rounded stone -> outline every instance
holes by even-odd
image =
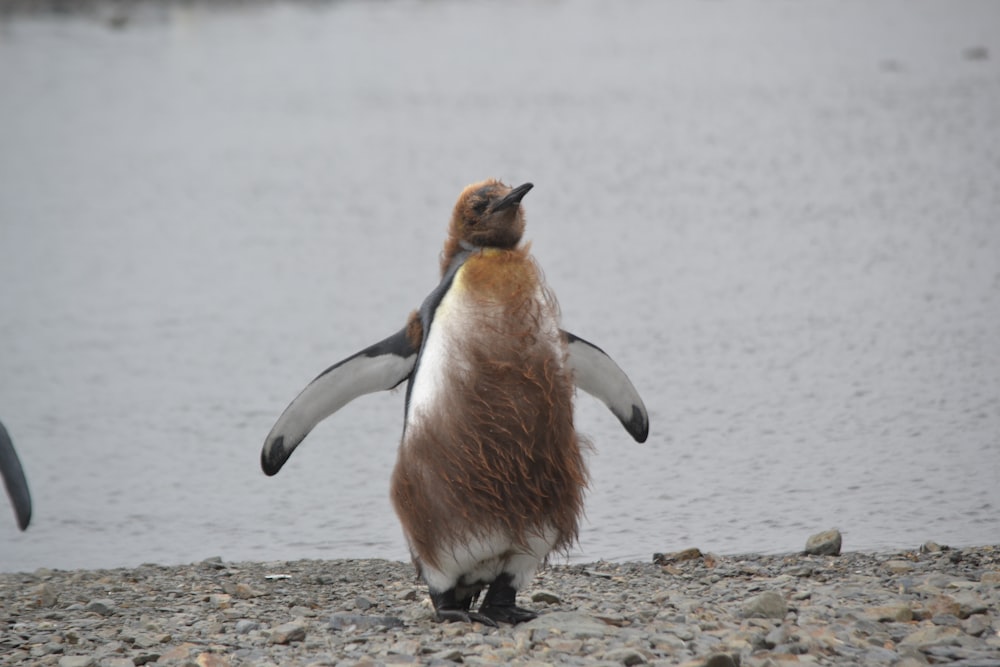
[[[742,610],[744,618],[783,619],[788,611],[787,605],[783,597],[778,593],[774,591],[766,591],[748,600],[743,606]]]
[[[834,529],[811,535],[806,542],[805,553],[811,555],[829,555],[836,556],[840,554],[842,545],[842,536],[839,530]]]

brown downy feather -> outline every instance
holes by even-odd
[[[525,229],[524,209],[519,205],[502,213],[491,214],[486,207],[488,203],[509,193],[513,189],[497,179],[492,178],[467,186],[460,195],[453,210],[449,225],[448,235],[440,259],[442,276],[445,274],[456,254],[461,251],[463,241],[473,246],[506,249],[514,248],[520,241]]]
[[[557,331],[541,331],[540,324],[558,317],[558,305],[525,247],[512,250],[490,250],[474,254],[462,269],[462,288],[475,297],[476,315],[467,334],[455,341],[454,357],[467,360],[469,371],[453,369],[441,398],[440,409],[415,423],[407,433],[393,477],[392,499],[418,559],[436,567],[436,556],[466,538],[498,532],[511,536],[515,543],[525,547],[529,538],[551,525],[557,532],[556,550],[567,548],[576,540],[587,480],[581,441],[573,426],[573,380],[565,365],[566,349]]]

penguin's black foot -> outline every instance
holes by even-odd
[[[437,620],[441,622],[478,622],[491,627],[497,627],[497,622],[485,615],[470,610],[472,604],[478,596],[478,590],[470,594],[467,589],[463,589],[461,594],[453,588],[440,593],[430,591],[430,597],[435,609]]]
[[[512,625],[532,620],[537,618],[537,614],[530,610],[519,607],[515,605],[505,606],[487,606],[485,605],[480,608],[480,614],[495,621],[494,625],[501,622],[512,624]]]
[[[515,624],[531,620],[537,617],[537,614],[529,610],[515,606],[516,589],[511,585],[513,579],[511,575],[505,573],[496,578],[490,586],[479,609],[480,614],[490,618],[497,622]]]
[[[455,609],[437,609],[436,614],[437,620],[441,622],[466,622],[468,623],[477,622],[490,627],[499,627],[497,622],[487,615],[472,611],[467,611]]]

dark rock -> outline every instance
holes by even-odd
[[[717,654],[713,655],[706,660],[703,667],[739,667],[731,655],[722,653],[724,654]]]
[[[842,535],[838,530],[834,529],[811,535],[806,542],[805,553],[811,555],[829,555],[836,556],[840,554],[842,543]]]

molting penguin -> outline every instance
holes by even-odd
[[[577,536],[587,478],[580,439],[573,426],[574,386],[602,399],[639,443],[648,437],[648,415],[641,399],[624,372],[600,348],[559,328],[558,305],[522,238],[525,224],[521,200],[533,186],[529,183],[513,188],[493,179],[466,187],[455,206],[441,260],[442,280],[400,331],[325,370],[285,410],[266,439],[260,458],[264,472],[273,476],[316,424],[361,394],[390,389],[408,379],[403,435],[391,484],[391,496],[418,571],[427,584],[439,620],[518,623],[536,615],[515,605],[515,596],[551,552],[568,548]],[[478,611],[471,610],[483,589],[487,590]]]

